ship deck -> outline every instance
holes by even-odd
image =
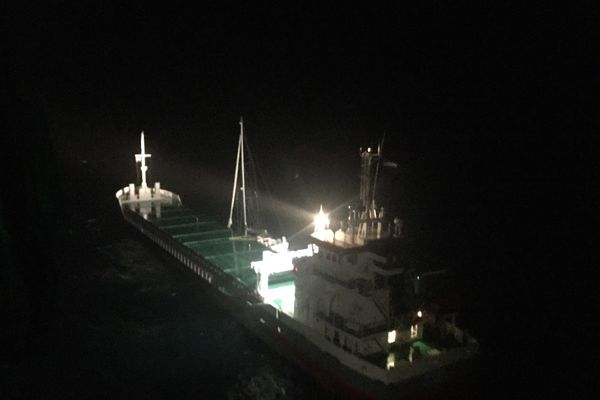
[[[256,274],[251,267],[251,262],[261,260],[263,251],[268,249],[254,240],[247,238],[234,236],[230,230],[206,216],[182,206],[168,206],[162,205],[158,214],[153,206],[151,213],[147,215],[147,220],[159,229],[175,239],[198,255],[209,261],[224,272],[236,278],[250,289],[256,288],[257,282]]]
[[[180,204],[168,204],[147,202],[129,208],[155,227],[213,265],[225,273],[235,278],[249,290],[254,291],[257,287],[257,276],[250,263],[263,260],[263,252],[270,250],[253,238],[236,236],[222,224],[207,216],[196,212]],[[414,350],[418,350],[414,357],[436,357],[441,353],[436,344],[426,339],[410,341],[394,349],[389,353],[378,352],[370,356],[357,356],[382,369],[393,369],[411,364]],[[279,274],[273,282],[269,279],[268,290],[260,294],[264,296],[264,303],[269,304],[294,319],[295,280],[286,274]],[[403,374],[403,368],[397,368],[398,375]]]

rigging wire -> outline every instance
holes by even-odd
[[[261,213],[260,204],[258,200],[259,195],[258,194],[258,182],[257,175],[256,171],[257,167],[255,160],[252,154],[246,137],[244,137],[244,144],[246,151],[248,155],[248,166],[251,173],[251,179],[253,183],[253,187],[247,185],[250,190],[246,190],[246,194],[250,193],[252,194],[251,199],[253,211],[252,216],[254,228],[258,229],[262,229]],[[248,195],[246,200],[249,200]]]
[[[255,195],[254,199],[256,203],[258,223],[265,222],[261,220],[261,213],[264,217],[265,209],[264,210],[265,205],[259,202],[260,193],[265,193],[267,199],[272,199],[272,192],[262,171],[251,151],[246,138],[245,139],[246,143],[245,143],[249,159],[252,164],[252,171],[255,187],[253,191]],[[274,216],[277,224],[277,228],[281,231],[281,227],[282,225],[278,214],[271,208],[270,216]],[[262,188],[258,186],[262,184]],[[261,230],[264,227],[260,226]]]

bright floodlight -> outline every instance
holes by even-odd
[[[395,342],[396,340],[396,330],[393,330],[388,332],[388,336],[387,340],[390,344]]]
[[[418,310],[420,311],[417,311],[417,315],[420,319],[422,316],[422,311]]]
[[[329,222],[328,214],[324,213],[322,205],[321,205],[319,213],[316,216],[314,221],[315,227],[314,232],[322,232],[326,230],[329,226]]]
[[[387,370],[389,370],[395,367],[395,353],[389,353],[387,359]]]

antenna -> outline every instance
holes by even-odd
[[[381,141],[378,146],[378,151],[379,157],[376,168],[374,180],[372,194],[372,198],[374,202],[376,195],[376,191],[377,181],[381,163],[384,140],[385,140],[386,131],[384,131]]]
[[[376,171],[379,165],[381,145],[376,150],[369,147],[366,150],[362,148],[360,153],[361,161],[360,190],[360,197],[364,207],[365,211],[369,210],[373,203],[373,199],[376,175]]]

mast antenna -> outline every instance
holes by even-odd
[[[386,131],[384,131],[381,141],[378,146],[378,154],[379,156],[374,179],[372,197],[373,201],[375,200],[376,196],[376,190],[377,182],[379,171],[381,167],[382,158],[383,154],[382,155],[384,141],[385,139]]]

